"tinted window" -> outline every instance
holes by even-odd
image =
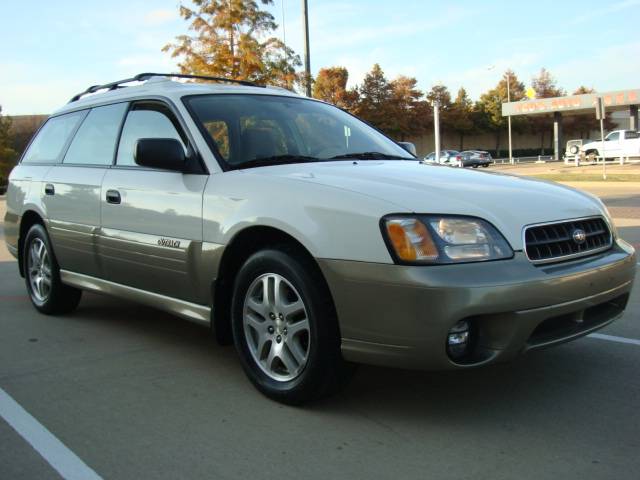
[[[22,163],[58,163],[61,154],[63,149],[77,125],[87,112],[81,111],[50,118],[40,130],[23,157]]]
[[[282,156],[304,156],[322,160],[336,158],[347,160],[344,155],[373,152],[402,159],[414,159],[409,153],[379,132],[352,116],[335,107],[316,101],[295,97],[264,95],[244,95],[226,94],[222,95],[201,95],[188,98],[187,102],[204,130],[208,132],[219,150],[229,152],[222,155],[230,166],[239,167],[250,161],[272,158],[276,160]],[[209,124],[224,122],[226,133],[222,136],[228,143],[228,147],[212,134]]]
[[[628,131],[626,132],[625,133],[625,139],[635,139],[640,138],[640,133],[632,131]]]
[[[610,134],[606,137],[607,142],[608,141],[617,141],[619,138],[619,132],[614,132]]]
[[[178,130],[178,125],[175,119],[171,113],[166,107],[159,105],[144,106],[137,106],[128,113],[123,129],[118,149],[117,160],[117,165],[132,166],[137,165],[134,158],[135,148],[137,140],[144,138],[172,138],[181,141],[186,154],[186,140],[182,138]]]
[[[126,103],[112,105],[93,108],[89,113],[78,130],[65,156],[63,163],[71,164],[112,165],[116,142],[123,115],[127,107]]]

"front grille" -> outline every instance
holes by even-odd
[[[533,263],[550,263],[593,254],[610,248],[612,244],[612,236],[607,223],[600,217],[572,220],[548,224],[536,225],[527,227],[524,234],[526,254]]]

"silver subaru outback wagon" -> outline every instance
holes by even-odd
[[[329,394],[345,383],[355,362],[418,369],[461,369],[509,360],[523,352],[572,340],[611,323],[624,312],[636,270],[635,250],[619,237],[606,207],[595,197],[557,184],[424,163],[416,158],[410,145],[401,145],[339,108],[280,89],[230,81],[204,84],[174,82],[175,74],[141,74],[130,79],[88,88],[51,116],[36,134],[10,177],[4,230],[8,248],[17,258],[33,306],[44,314],[68,313],[77,307],[83,290],[114,295],[148,304],[210,327],[220,343],[234,343],[247,376],[260,391],[281,402],[300,403]]]

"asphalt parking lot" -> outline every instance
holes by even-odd
[[[286,407],[265,399],[247,382],[232,348],[216,346],[205,329],[155,310],[112,298],[86,294],[77,313],[51,318],[37,314],[30,304],[15,263],[0,241],[0,406],[14,401],[34,419],[30,428],[47,431],[67,448],[61,458],[74,468],[84,467],[77,478],[96,476],[122,479],[337,478],[388,479],[423,478],[454,479],[636,478],[640,468],[640,288],[637,283],[624,317],[599,333],[612,337],[589,337],[545,351],[532,353],[510,364],[463,372],[431,373],[361,367],[346,390],[334,398],[303,408]],[[0,479],[60,478],[57,471],[0,416]],[[640,248],[640,190],[637,185],[582,185],[602,196],[616,219],[622,237]],[[4,201],[0,199],[0,215],[4,218]]]

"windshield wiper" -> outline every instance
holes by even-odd
[[[391,155],[380,152],[361,152],[357,153],[350,153],[338,155],[330,158],[330,160],[341,159],[350,159],[373,160],[412,160],[412,158],[403,157],[395,155]]]
[[[283,155],[278,155],[267,157],[259,158],[243,162],[232,167],[235,169],[241,169],[275,165],[279,165],[299,163],[304,163],[320,161],[320,159],[316,157],[300,155],[285,154]]]

